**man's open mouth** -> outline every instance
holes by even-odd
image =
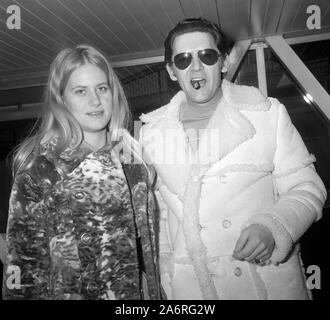
[[[193,79],[191,80],[191,84],[193,87],[193,88],[197,90],[201,88],[202,87],[204,87],[206,83],[206,79],[198,78]]]

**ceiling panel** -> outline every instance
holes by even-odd
[[[282,33],[286,31],[287,30],[292,31],[291,26],[297,15],[299,8],[301,11],[301,7],[303,0],[289,0],[291,1],[286,0],[282,8],[281,15],[279,16],[279,20],[278,25],[276,31],[276,33]]]
[[[227,34],[230,38],[235,39],[235,33],[239,32],[235,19],[235,10],[234,1],[230,0],[216,0],[217,2],[217,15],[219,18],[219,23],[221,27],[225,34]],[[243,26],[238,27],[243,29]]]
[[[96,46],[101,48],[110,55],[119,53],[118,49],[110,44],[110,41],[108,41],[102,37],[102,34],[100,34],[94,30],[95,22],[88,10],[84,10],[79,1],[75,0],[67,0],[63,1],[57,0],[47,1],[47,8],[55,15],[60,19],[64,26],[72,30],[74,30],[77,35],[74,40],[75,43],[84,42],[91,43]]]
[[[198,0],[201,13],[201,16],[206,18],[217,23],[219,23],[219,19],[217,7],[217,2],[213,0]]]
[[[91,11],[99,18],[102,23],[98,23],[98,29],[104,27],[108,33],[106,40],[110,42],[115,44],[116,42],[120,43],[120,47],[123,47],[119,51],[123,52],[121,53],[140,51],[144,49],[138,38],[134,37],[129,31],[127,25],[122,21],[121,17],[117,15],[115,8],[117,3],[113,3],[110,6],[106,1],[98,0],[93,1],[89,0],[82,0],[81,2]],[[94,27],[94,25],[91,26]]]
[[[14,3],[18,5],[21,9],[22,23],[22,27],[21,31],[34,37],[33,40],[39,43],[39,48],[40,52],[45,52],[50,55],[52,55],[52,50],[61,48],[65,45],[73,44],[77,38],[77,34],[76,30],[68,28],[61,18],[56,16],[43,2],[39,2],[35,0],[16,0]],[[25,30],[27,28],[25,27],[34,28],[35,32],[29,32],[29,29]]]
[[[301,0],[303,1],[299,1],[299,5],[295,8],[295,12],[293,16],[292,15],[291,23],[289,24],[287,28],[292,31],[300,30],[305,28],[306,26],[306,21],[309,14],[306,12],[309,5],[319,5],[321,9],[321,13],[322,11],[322,4],[317,0]]]
[[[322,15],[322,20],[324,23],[325,21],[327,25],[329,25],[330,17],[330,2],[326,2],[328,3],[326,4],[322,2],[322,7],[324,8],[322,12],[321,11]]]
[[[182,11],[185,17],[189,18],[192,17],[199,17],[202,15],[200,2],[197,0],[181,0],[180,2]]]
[[[269,35],[276,34],[278,27],[281,15],[282,15],[285,2],[285,0],[281,0],[275,1],[271,0],[267,0],[266,3],[267,3],[267,7],[265,9],[264,15],[263,30],[263,34],[265,35]]]
[[[141,58],[161,56],[163,52],[163,42],[168,32],[176,23],[184,18],[202,16],[220,24],[226,34],[235,41],[248,38],[259,39],[265,36],[275,34],[282,34],[286,37],[301,35],[311,35],[315,33],[330,32],[330,0],[324,0],[0,0],[0,90],[34,84],[39,85],[46,77],[50,62],[61,48],[71,45],[83,43],[89,43],[96,46],[108,55],[111,61],[119,65],[127,65],[142,62]],[[322,30],[308,30],[306,26],[306,7],[311,4],[316,4],[320,6],[322,15]],[[17,4],[21,8],[22,24],[21,30],[10,30],[6,28],[6,20],[9,16],[6,12],[7,6]]]
[[[0,60],[1,66],[6,66],[11,69],[19,69],[21,65],[19,62],[18,62],[13,58],[12,57],[6,58],[7,53],[4,51],[0,49]],[[4,76],[4,74],[1,68],[0,74],[3,78]],[[0,87],[1,89],[1,85]]]
[[[174,25],[172,13],[168,12],[165,6],[163,1],[157,0],[151,2],[147,0],[142,0],[141,4],[149,18],[152,23],[152,25],[157,31],[156,38],[157,36],[158,41],[162,41],[166,36],[168,32],[172,27]],[[165,0],[165,2],[169,2],[167,1]]]
[[[251,2],[250,15],[250,26],[249,30],[250,34],[254,35],[255,36],[262,36],[263,34],[265,23],[266,25],[269,21],[265,19],[268,13],[269,5],[269,1],[261,0],[252,0]]]
[[[13,57],[15,57],[20,64],[24,64],[34,66],[39,65],[40,61],[35,55],[27,50],[24,51],[23,48],[18,47],[14,45],[9,44],[9,43],[2,40],[0,40],[0,47],[2,51]]]
[[[159,0],[161,4],[166,12],[166,15],[171,22],[171,28],[174,27],[177,22],[185,18],[180,2],[181,1],[175,0]],[[149,0],[145,0],[146,8],[148,8],[149,4],[147,3],[154,2]]]
[[[247,38],[251,36],[252,35],[251,28],[250,20],[251,18],[251,0],[248,1],[244,0],[234,0],[234,12],[235,22],[236,26],[241,25],[240,29],[239,27],[239,32],[235,34],[235,38]]]
[[[125,26],[130,36],[134,38],[139,42],[140,46],[140,51],[147,50],[151,50],[156,48],[155,40],[150,37],[151,29],[146,29],[144,25],[146,20],[149,19],[145,13],[145,8],[140,6],[136,12],[137,6],[135,0],[123,1],[125,0],[120,0],[116,1],[104,1],[104,3],[112,13],[114,15],[120,18],[121,23]],[[125,39],[125,36],[122,38]]]
[[[158,27],[158,22],[152,18],[145,1],[141,0],[121,0],[125,7],[129,15],[129,19],[135,23],[129,31],[137,37],[137,39],[144,37],[146,41],[144,45],[144,50],[148,50],[157,49],[162,45],[162,36]],[[165,16],[158,16],[159,20],[163,23],[166,18]]]

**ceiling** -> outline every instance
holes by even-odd
[[[330,33],[330,0],[324,0],[0,0],[0,105],[4,105],[1,101],[1,91],[15,88],[37,86],[45,83],[50,62],[61,48],[69,45],[88,43],[97,47],[107,54],[115,67],[121,67],[162,61],[163,49],[163,42],[168,31],[180,20],[185,18],[202,16],[218,23],[227,35],[234,40],[238,40],[250,38],[259,39],[267,35],[282,34],[286,37],[293,37],[318,33]],[[319,5],[321,12],[321,30],[307,30],[306,21],[309,15],[306,11],[309,5]],[[10,15],[6,11],[10,5],[17,5],[21,11],[21,30],[8,30],[6,23]]]

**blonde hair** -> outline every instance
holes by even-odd
[[[13,175],[25,170],[32,166],[35,160],[40,153],[40,146],[57,137],[54,151],[57,156],[69,146],[76,147],[82,143],[83,139],[83,132],[79,124],[72,114],[68,110],[63,101],[62,96],[71,75],[78,68],[86,64],[91,64],[98,67],[106,74],[112,95],[112,115],[107,129],[111,141],[118,141],[123,128],[127,128],[130,122],[131,117],[127,101],[123,89],[117,76],[104,55],[94,48],[88,45],[78,45],[78,46],[61,50],[51,64],[47,85],[45,91],[45,96],[42,116],[40,125],[34,134],[32,134],[19,145],[14,153],[13,168]]]

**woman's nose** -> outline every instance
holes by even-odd
[[[94,91],[92,91],[89,98],[90,98],[89,100],[89,104],[92,106],[99,106],[101,102],[100,98],[98,93]]]

